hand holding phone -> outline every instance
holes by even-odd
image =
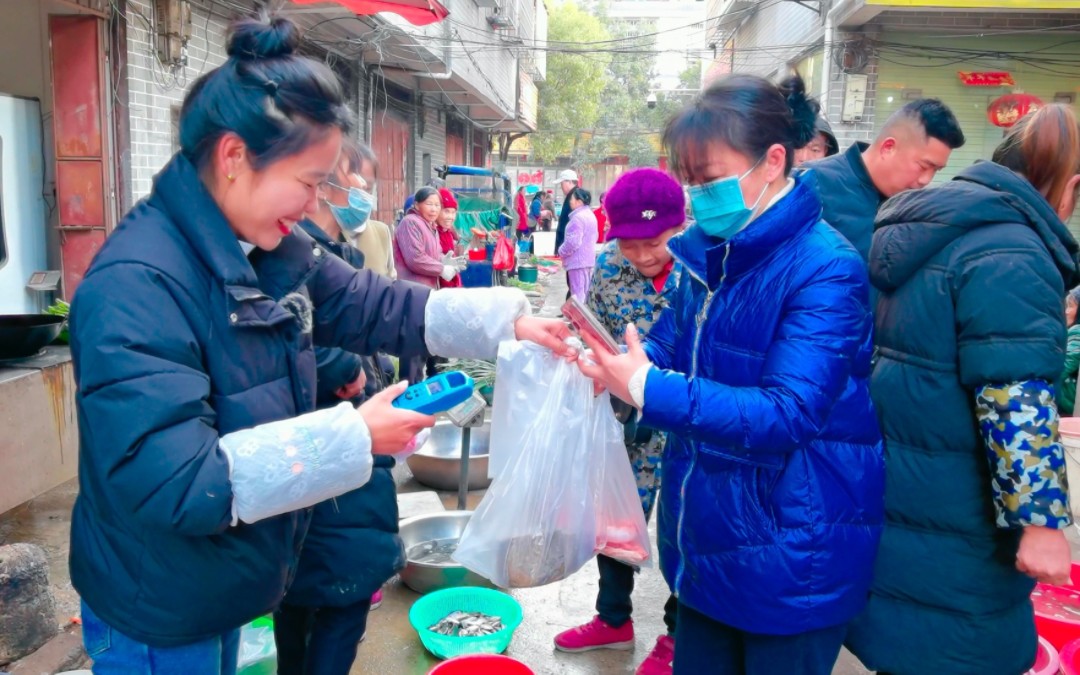
[[[612,355],[620,353],[621,349],[618,344],[596,316],[586,305],[580,302],[577,298],[571,297],[563,306],[561,310],[564,316],[570,323],[574,331],[580,336],[587,334],[602,345]]]

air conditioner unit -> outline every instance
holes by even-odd
[[[512,19],[506,15],[498,13],[493,13],[487,17],[487,22],[492,29],[499,30],[505,30],[512,29],[514,26]]]

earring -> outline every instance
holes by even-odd
[[[231,181],[230,182],[235,180],[235,176],[231,174],[228,174],[227,176],[227,180]]]

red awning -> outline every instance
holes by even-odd
[[[385,12],[397,14],[415,26],[423,26],[439,22],[446,18],[450,11],[436,0],[332,0],[338,4],[359,15],[370,15]],[[325,2],[325,0],[292,0],[297,4],[315,4]]]

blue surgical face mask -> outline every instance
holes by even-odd
[[[709,236],[728,240],[747,226],[756,210],[768,187],[764,188],[753,206],[747,207],[740,185],[742,180],[757,168],[761,161],[741,176],[730,176],[700,185],[689,186],[688,192],[695,222]]]
[[[347,188],[348,194],[348,206],[338,206],[327,201],[328,208],[341,229],[352,234],[360,234],[366,227],[367,222],[374,207],[374,198],[370,193],[357,187]],[[343,190],[347,189],[334,185],[330,185],[336,189]]]

